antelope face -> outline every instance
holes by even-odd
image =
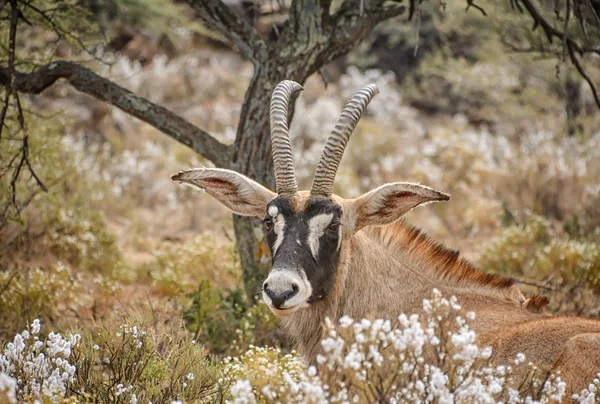
[[[263,299],[277,315],[286,316],[301,308],[306,307],[324,298],[332,287],[337,267],[342,239],[342,208],[332,201],[323,199],[307,199],[302,203],[298,203],[297,198],[292,199],[279,197],[268,203],[264,222],[267,241],[271,250],[273,266],[263,285]],[[301,209],[294,209],[297,204],[303,205]]]
[[[345,147],[353,130],[366,106],[379,89],[374,85],[368,85],[354,96],[345,107],[340,118],[327,142],[310,191],[299,192],[296,184],[287,125],[287,112],[290,96],[301,88],[299,84],[289,81],[282,81],[273,92],[270,111],[271,127],[271,138],[277,194],[254,181],[233,171],[221,169],[201,168],[180,172],[172,176],[173,180],[194,185],[204,190],[236,214],[263,218],[266,237],[272,253],[272,268],[263,285],[263,299],[277,316],[287,316],[300,309],[308,307],[327,297],[333,289],[340,266],[340,252],[344,249],[345,242],[363,227],[371,225],[381,226],[394,222],[411,209],[423,203],[450,199],[446,194],[424,186],[407,183],[393,183],[384,185],[356,199],[346,200],[333,195],[333,182]]]

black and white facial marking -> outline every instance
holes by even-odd
[[[340,206],[329,200],[311,200],[303,211],[294,213],[287,198],[276,198],[267,205],[267,214],[264,220],[267,232],[267,240],[271,249],[273,265],[268,277],[263,284],[263,298],[275,314],[282,315],[290,314],[298,308],[306,307],[326,296],[332,287],[338,262],[342,238],[341,220],[342,210]]]

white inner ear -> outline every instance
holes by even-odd
[[[319,248],[319,240],[321,236],[323,236],[325,230],[329,225],[333,218],[333,213],[326,214],[317,215],[308,220],[308,239],[307,241],[310,248],[312,254],[315,260],[317,259]]]
[[[277,196],[277,195],[258,183],[236,172],[229,170],[213,168],[197,168],[184,171],[174,174],[171,178],[175,181],[187,184],[191,184],[204,190],[218,201],[237,214],[249,216],[263,217],[265,208],[269,202]]]
[[[269,206],[268,213],[271,217],[274,223],[274,231],[276,235],[276,240],[273,247],[273,251],[272,255],[274,256],[281,245],[284,239],[285,219],[279,212],[277,206]]]

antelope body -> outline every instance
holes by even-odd
[[[454,295],[465,310],[475,312],[476,319],[472,327],[477,334],[480,345],[493,345],[493,357],[498,363],[513,361],[517,353],[524,353],[528,360],[548,370],[560,370],[570,392],[578,392],[589,384],[600,370],[600,321],[571,317],[550,317],[540,312],[546,301],[538,296],[527,300],[510,280],[481,272],[455,252],[448,250],[401,220],[402,215],[417,206],[430,202],[448,200],[450,196],[425,186],[408,183],[386,184],[355,199],[345,199],[333,194],[334,178],[348,140],[367,105],[378,90],[375,85],[368,85],[354,96],[345,107],[326,145],[310,191],[298,191],[295,177],[287,124],[290,97],[302,87],[295,82],[283,81],[276,87],[271,100],[271,136],[277,194],[235,171],[207,168],[192,169],[175,174],[172,179],[200,187],[235,213],[264,219],[266,236],[272,255],[272,268],[263,286],[263,299],[273,313],[281,317],[283,327],[296,343],[299,350],[309,362],[319,354],[325,316],[335,321],[346,315],[356,319],[369,318],[397,319],[400,313],[415,313],[422,310],[422,302],[436,288],[446,296]]]

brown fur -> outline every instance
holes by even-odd
[[[446,296],[456,295],[466,311],[473,311],[488,318],[486,322],[479,322],[474,326],[475,332],[485,332],[496,326],[507,322],[505,314],[511,307],[517,310],[511,314],[511,320],[516,322],[530,319],[533,314],[521,307],[523,299],[520,292],[507,284],[495,281],[494,285],[502,285],[502,288],[474,282],[472,278],[465,278],[460,282],[456,281],[460,278],[449,276],[441,279],[438,271],[433,271],[423,266],[424,260],[407,259],[396,246],[392,249],[369,231],[360,231],[354,235],[346,234],[347,242],[343,243],[337,275],[334,285],[334,289],[324,301],[314,304],[310,308],[299,310],[290,316],[282,319],[284,329],[298,342],[298,348],[308,360],[313,360],[320,349],[319,342],[322,336],[321,324],[324,318],[328,317],[335,321],[345,314],[355,318],[384,318],[396,320],[400,313],[414,313],[422,310],[422,300],[431,296],[432,288],[437,288]]]
[[[527,362],[532,362],[538,366],[541,376],[545,372],[560,372],[560,376],[567,384],[567,398],[587,387],[600,371],[600,321],[573,317],[560,316],[562,317],[544,317],[533,320],[513,324],[509,327],[500,327],[490,332],[479,335],[480,344],[490,344],[493,348],[492,360],[499,362],[510,362],[519,352],[525,354]],[[522,377],[526,376],[524,368],[518,376]]]
[[[526,299],[515,285],[514,280],[497,275],[483,272],[477,268],[470,262],[461,257],[458,251],[449,249],[429,237],[419,229],[410,225],[402,219],[390,225],[381,227],[369,227],[364,230],[365,234],[381,242],[388,249],[390,253],[402,256],[416,262],[420,266],[434,272],[439,278],[460,286],[470,285],[492,291],[496,291],[501,295],[520,302],[527,310],[536,313],[542,312],[548,303],[548,298],[536,294]]]
[[[496,275],[484,273],[478,269],[471,263],[461,257],[458,251],[449,249],[433,240],[417,228],[407,224],[403,219],[390,225],[382,227],[371,227],[364,230],[365,234],[379,241],[390,253],[413,261],[419,266],[433,272],[438,279],[461,286],[471,286],[496,291],[503,297],[507,296],[521,302],[526,302],[521,292],[514,285],[514,280]]]
[[[448,249],[432,240],[419,230],[401,221],[383,227],[368,227],[354,234],[345,231],[341,260],[334,290],[325,300],[282,319],[284,329],[298,342],[298,349],[309,361],[313,361],[321,349],[320,340],[324,337],[322,325],[325,316],[337,322],[344,314],[354,318],[383,318],[395,320],[399,313],[412,313],[421,311],[422,300],[431,296],[432,288],[437,288],[446,296],[456,296],[464,310],[476,312],[476,320],[471,324],[482,346],[493,345],[495,363],[513,363],[517,353],[524,352],[528,361],[536,363],[545,371],[561,371],[562,378],[569,383],[568,392],[576,392],[586,387],[600,369],[600,321],[570,317],[553,317],[540,313],[547,303],[546,297],[536,296],[525,299],[511,280],[482,272],[456,252]],[[349,202],[339,199],[342,206]]]

